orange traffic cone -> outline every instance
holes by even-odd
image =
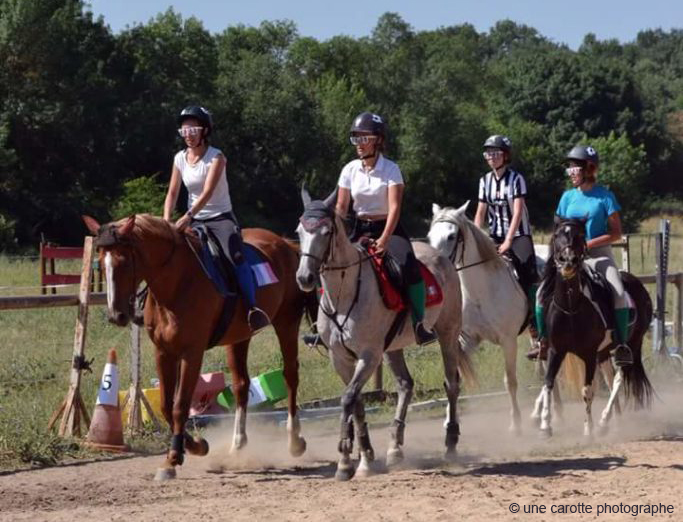
[[[118,373],[116,362],[116,352],[114,348],[109,351],[107,364],[105,366],[94,412],[85,445],[103,450],[120,452],[129,451],[129,447],[124,444],[120,407],[118,401],[118,390],[119,386]]]

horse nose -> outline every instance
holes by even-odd
[[[315,281],[315,275],[311,272],[307,272],[303,274],[297,274],[297,281],[302,290],[306,290],[310,289],[313,285]]]
[[[109,316],[109,322],[118,326],[124,326],[126,325],[128,321],[128,317],[124,313],[120,312],[116,311],[118,312],[112,312]]]

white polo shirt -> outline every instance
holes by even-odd
[[[174,164],[181,173],[182,180],[188,191],[188,208],[191,208],[202,192],[206,181],[211,163],[221,151],[215,147],[209,146],[203,157],[194,164],[188,163],[185,150],[178,152],[174,159]],[[194,216],[198,219],[208,219],[230,211],[232,207],[225,167],[220,176],[217,184],[210,198],[201,210]]]
[[[359,217],[368,216],[387,215],[389,210],[388,205],[388,187],[394,185],[403,185],[404,183],[401,172],[397,164],[380,154],[374,168],[368,171],[364,170],[360,159],[353,160],[343,167],[337,186],[350,190],[354,203],[354,209]]]

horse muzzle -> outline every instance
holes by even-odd
[[[572,265],[562,265],[559,270],[561,275],[565,280],[567,279],[571,279],[576,276],[577,272],[577,267]]]
[[[109,322],[117,326],[122,327],[126,326],[130,323],[131,317],[129,314],[119,311],[109,311],[108,318]]]
[[[300,270],[297,271],[296,280],[299,287],[302,291],[307,292],[312,291],[315,287],[318,280],[317,274],[307,270],[304,271]]]

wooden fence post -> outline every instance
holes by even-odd
[[[65,399],[49,421],[48,430],[53,427],[59,415],[63,413],[58,432],[61,437],[81,436],[81,414],[89,427],[90,419],[85,407],[80,393],[81,371],[88,367],[84,356],[90,291],[92,259],[93,255],[93,237],[87,235],[84,240],[83,259],[80,283],[78,311],[74,340],[74,350],[70,381],[70,387]]]

